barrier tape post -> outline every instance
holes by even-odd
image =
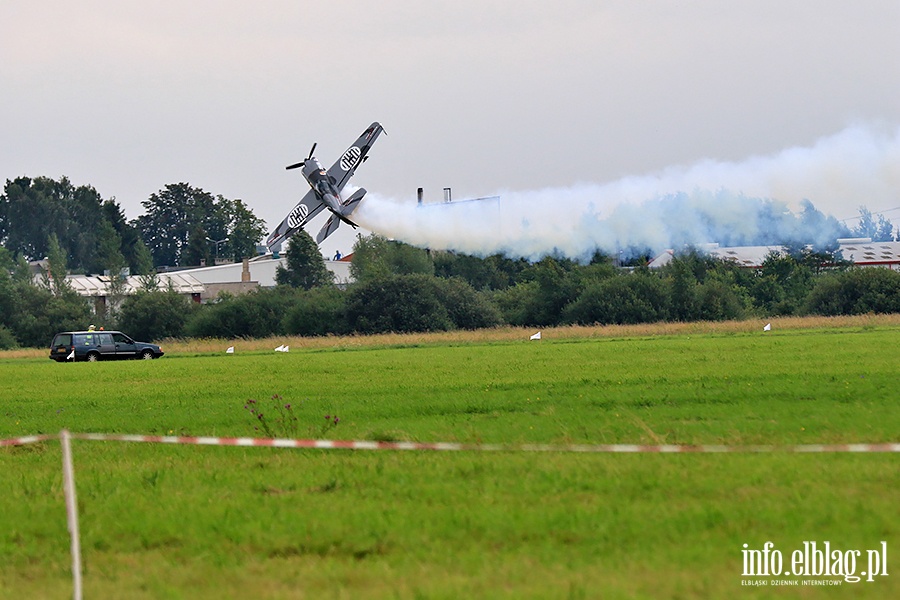
[[[82,576],[80,542],[77,502],[71,447],[71,436],[68,430],[63,429],[60,433],[60,439],[62,451],[64,490],[67,514],[67,523],[71,541],[72,568],[73,580],[73,600],[82,600]]]

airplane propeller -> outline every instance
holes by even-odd
[[[304,166],[306,161],[310,160],[313,156],[317,145],[317,143],[314,143],[307,158],[303,161],[287,166],[285,170],[289,170]]]

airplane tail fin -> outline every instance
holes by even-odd
[[[336,231],[342,220],[355,228],[358,225],[348,218],[356,209],[359,203],[363,198],[367,192],[364,188],[358,188],[341,206],[340,214],[333,213],[323,227],[316,236],[316,242],[319,244],[330,235]]]
[[[352,214],[355,210],[360,201],[361,201],[367,192],[365,188],[358,188],[342,205],[341,214],[346,217]]]
[[[336,231],[342,220],[336,215],[332,213],[326,223],[318,233],[316,239],[317,244],[321,244],[323,240]]]

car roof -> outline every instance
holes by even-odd
[[[92,331],[88,330],[70,331],[60,332],[55,335],[74,334],[80,334],[103,333],[122,333],[121,331],[115,330],[102,330],[98,329]]]

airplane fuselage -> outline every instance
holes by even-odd
[[[329,210],[340,217],[342,204],[340,194],[327,172],[315,158],[308,159],[302,169],[303,175],[320,200],[324,202]]]

